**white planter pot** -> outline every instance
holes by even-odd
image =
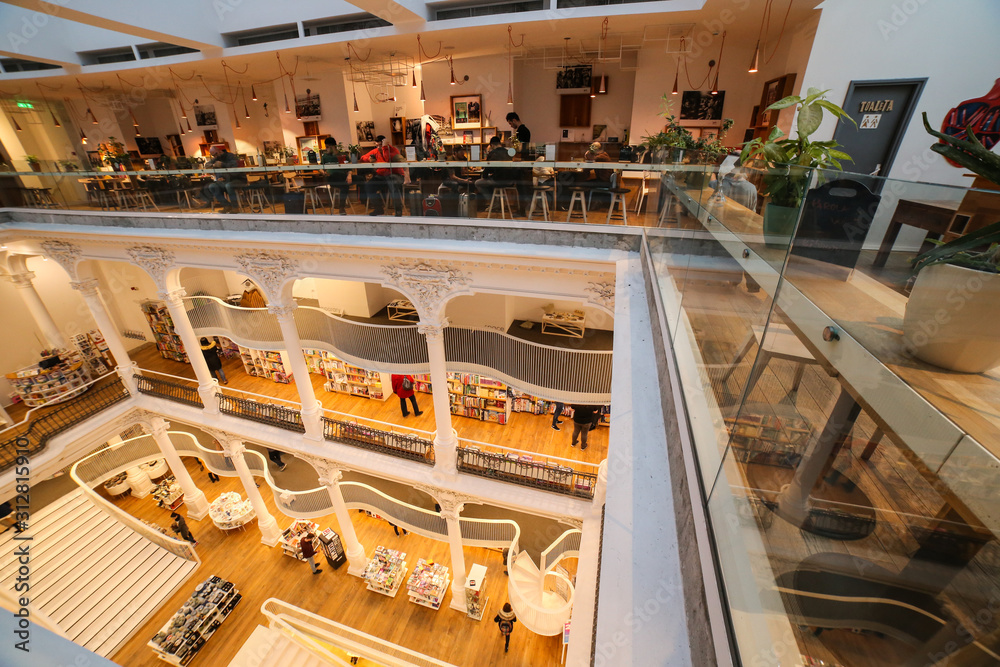
[[[968,373],[982,373],[1000,365],[1000,274],[994,274],[946,264],[939,264],[921,270],[913,287],[906,309],[903,326],[904,342],[908,351],[921,360],[946,369]]]

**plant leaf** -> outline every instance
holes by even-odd
[[[766,110],[779,110],[793,106],[802,102],[802,98],[795,96],[788,96],[770,105]]]
[[[824,95],[830,90],[821,90],[811,87],[807,91],[807,97],[802,101],[804,107],[810,105],[820,97]]]
[[[827,152],[831,158],[835,158],[843,160],[848,160],[853,162],[853,158],[849,155],[842,151],[832,149]]]
[[[786,153],[777,145],[772,143],[763,145],[763,151],[765,158],[769,161],[777,163],[782,163],[786,162],[788,158]]]
[[[823,115],[822,109],[818,106],[802,106],[799,110],[797,121],[798,136],[800,140],[806,138],[818,129],[822,121]]]
[[[856,121],[846,112],[842,108],[827,100],[817,100],[816,104],[820,106],[839,118],[843,118],[848,120],[857,127]]]

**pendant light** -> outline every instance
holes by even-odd
[[[512,85],[509,81],[508,87],[508,91],[507,104],[509,105],[513,105],[512,86]]]
[[[420,84],[420,101],[424,102],[426,101],[426,97],[424,89],[424,84],[423,79]]]
[[[80,138],[82,145],[86,145],[88,140],[81,127],[80,132]]]
[[[416,89],[417,85],[415,77],[415,69],[411,70],[412,82],[412,88]]]
[[[722,33],[722,41],[720,46],[720,50],[716,68],[716,74],[712,88],[710,92],[711,95],[718,95],[718,81],[721,70],[721,66],[724,49],[727,34],[727,30]]]
[[[453,69],[451,70],[450,81],[450,85],[456,85],[456,81],[454,75]]]
[[[140,126],[139,125],[134,115],[133,110],[129,109],[130,116],[132,121],[133,127],[137,128]]]
[[[359,112],[359,108],[356,95],[356,91],[353,94],[353,102],[354,112]]]
[[[245,113],[245,118],[248,119],[250,118],[250,115],[247,107],[244,101]]]
[[[182,137],[186,133],[182,124],[179,123],[180,134]]]
[[[50,108],[50,114],[52,118],[55,127],[58,128],[62,127],[61,124],[58,119],[54,114],[54,113]]]
[[[598,93],[601,94],[606,94],[607,90],[606,89],[606,75],[602,74],[601,78],[600,87]]]
[[[675,71],[675,78],[672,89],[671,94],[676,95],[678,94],[679,72],[679,61]]]
[[[92,124],[97,125],[98,121],[92,111],[90,107],[88,107],[85,115],[90,117],[92,121]]]
[[[12,115],[11,120],[12,122],[16,131],[18,132],[22,132],[23,131],[19,124],[17,123],[16,119]]]
[[[251,87],[252,97],[252,101],[257,101],[257,97],[255,91],[254,85],[252,83]]]
[[[190,119],[186,119],[187,130],[188,132],[192,132],[193,131],[190,123]]]
[[[291,113],[291,111],[288,100],[287,93],[284,94],[285,106],[285,113]]]
[[[759,60],[759,39],[755,47],[752,59],[750,65],[748,69],[748,73],[754,73],[758,72]]]

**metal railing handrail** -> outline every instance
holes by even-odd
[[[32,407],[26,412],[22,421],[14,423],[0,430],[0,439],[9,431],[17,427],[30,422],[30,417],[33,412],[47,408],[50,408],[56,405],[65,404],[69,401],[64,400],[57,403],[49,403],[44,405]],[[76,395],[72,398],[76,398],[83,395],[86,392],[80,391],[84,388],[106,379],[109,375],[105,375],[85,383],[74,389]]]
[[[256,393],[243,390],[231,388],[227,386],[219,386],[217,380],[213,380],[216,389],[221,393],[234,392],[265,399],[269,401],[280,401],[289,404],[301,412],[301,403],[282,398],[258,394]]]
[[[271,619],[276,628],[292,642],[304,649],[317,658],[335,665],[341,665],[345,667],[351,667],[351,663],[330,652],[318,642],[306,633],[297,629],[283,617],[278,616]]]
[[[200,382],[195,378],[188,378],[143,368],[136,365],[134,370],[152,374],[159,375],[173,379],[190,382],[197,384]]]
[[[459,437],[459,442],[466,442],[487,447],[499,449],[506,451],[515,452],[531,456],[538,456],[575,465],[590,467],[595,469],[599,469],[600,463],[596,464],[568,459],[561,457],[549,455],[538,452],[527,451],[505,446]]]
[[[558,554],[553,562],[549,562],[549,556],[557,546],[561,546],[564,540],[568,540],[570,535],[577,534],[582,536],[581,530],[573,528],[566,531],[555,540],[551,545],[541,552],[540,559],[540,570],[545,572],[555,567],[558,562],[572,553],[579,553],[578,550],[571,549],[563,551]]]
[[[348,644],[347,648],[363,651],[367,646],[347,637],[338,637],[336,632],[353,635],[370,643],[367,648],[382,646],[422,662],[399,662],[395,656],[380,653],[375,659],[388,665],[397,666],[420,664],[437,667],[455,667],[457,666],[433,658],[318,615],[284,601],[272,597],[264,601],[260,608],[261,613],[271,621],[283,620],[287,622],[294,620],[308,626],[309,630],[335,644],[339,642]],[[301,620],[292,618],[291,613],[305,618]]]
[[[382,421],[366,417],[361,417],[337,411],[327,408],[322,408],[322,412],[344,417],[343,421],[355,421],[362,420],[390,427],[389,433],[394,433],[393,429],[403,429],[428,436],[433,436],[435,432],[400,425]]]

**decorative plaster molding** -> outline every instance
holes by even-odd
[[[441,494],[436,500],[441,507],[440,515],[450,520],[458,520],[465,504],[464,500],[451,493],[446,492]]]
[[[599,305],[607,309],[614,314],[615,296],[615,287],[614,283],[605,281],[606,282],[589,282],[587,287],[583,291],[591,292],[594,296],[589,297],[587,302]]]
[[[235,256],[236,261],[243,268],[243,273],[262,286],[269,300],[274,301],[280,299],[282,286],[291,278],[297,277],[299,268],[298,262],[285,256],[269,252],[259,251]]]
[[[279,319],[288,318],[292,318],[294,311],[299,307],[295,302],[288,304],[268,304],[267,309],[270,314],[274,315]]]
[[[11,282],[19,289],[27,289],[33,286],[32,280],[36,277],[35,273],[30,271],[26,271],[21,273],[12,273],[5,276]]]
[[[172,290],[163,290],[159,292],[159,297],[166,302],[168,306],[183,308],[183,297],[187,294],[185,288],[179,288]]]
[[[78,279],[77,267],[82,251],[78,246],[72,243],[52,239],[44,241],[40,244],[46,255],[58,263],[74,281]]]
[[[425,336],[428,342],[437,342],[443,339],[444,333],[444,328],[448,326],[448,322],[447,318],[443,318],[439,324],[418,324],[417,329],[419,333]]]
[[[127,249],[127,252],[132,259],[133,263],[138,265],[146,271],[153,279],[158,289],[166,292],[166,273],[175,263],[175,257],[173,253],[167,250],[151,246],[135,246]]]
[[[578,519],[567,517],[565,517],[561,519],[560,518],[560,522],[569,525],[578,530],[582,530],[583,525],[583,521]]]
[[[426,262],[420,262],[415,264],[405,263],[384,266],[381,271],[388,279],[388,284],[398,288],[411,299],[417,309],[421,319],[429,323],[438,323],[442,320],[445,302],[450,298],[459,294],[468,294],[472,292],[466,286],[473,280],[468,274],[450,266],[435,266]]]
[[[96,278],[89,278],[79,281],[72,281],[70,284],[73,289],[79,291],[83,297],[94,296],[98,295],[99,282]]]

